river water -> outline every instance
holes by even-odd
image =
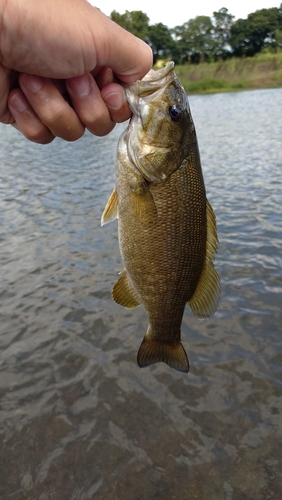
[[[146,313],[142,307],[129,311],[115,304],[110,297],[121,267],[116,222],[100,228],[100,217],[114,184],[114,161],[117,139],[125,125],[120,125],[106,138],[95,138],[88,133],[78,142],[71,144],[58,140],[47,146],[31,144],[10,127],[0,126],[0,373],[0,498],[31,500],[152,500],[255,500],[282,499],[282,117],[281,113],[282,89],[190,97],[190,104],[197,130],[208,197],[217,216],[220,245],[215,265],[221,277],[222,293],[218,311],[212,319],[199,322],[187,308],[183,321],[182,338],[190,359],[189,375],[177,372],[162,363],[140,370],[136,363],[136,354],[147,327]]]

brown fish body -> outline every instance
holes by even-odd
[[[188,358],[181,343],[181,323],[187,302],[198,317],[209,317],[215,309],[219,298],[219,281],[211,260],[217,244],[214,215],[206,197],[195,130],[183,89],[171,67],[152,80],[155,87],[158,83],[162,88],[150,92],[150,79],[145,81],[144,88],[137,89],[137,94],[144,108],[135,110],[135,103],[128,99],[137,115],[137,121],[133,120],[119,141],[117,161],[116,186],[103,215],[103,223],[118,215],[119,241],[124,268],[113,290],[113,300],[126,307],[135,307],[140,304],[144,304],[149,320],[149,327],[138,353],[138,364],[143,367],[158,361],[163,361],[178,370],[187,372],[189,368]]]

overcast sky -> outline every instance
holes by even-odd
[[[171,28],[183,24],[187,21],[199,15],[205,15],[212,17],[213,12],[218,10],[223,7],[226,7],[230,13],[234,15],[235,19],[242,18],[246,18],[248,14],[263,8],[280,7],[281,0],[203,0],[145,0],[90,0],[91,4],[96,6],[108,16],[114,10],[122,14],[127,10],[129,11],[140,10],[147,14],[150,20],[150,24],[154,24],[160,22]]]

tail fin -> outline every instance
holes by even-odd
[[[183,346],[181,343],[165,343],[156,341],[148,340],[145,336],[140,346],[137,356],[137,361],[138,365],[142,368],[148,366],[157,362],[164,362],[174,369],[183,372],[187,373],[189,370],[189,363],[187,355]]]

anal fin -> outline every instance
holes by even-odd
[[[127,276],[126,272],[123,268],[120,272],[121,276],[113,287],[112,296],[115,302],[124,307],[129,308],[134,308],[140,305],[140,301]]]

